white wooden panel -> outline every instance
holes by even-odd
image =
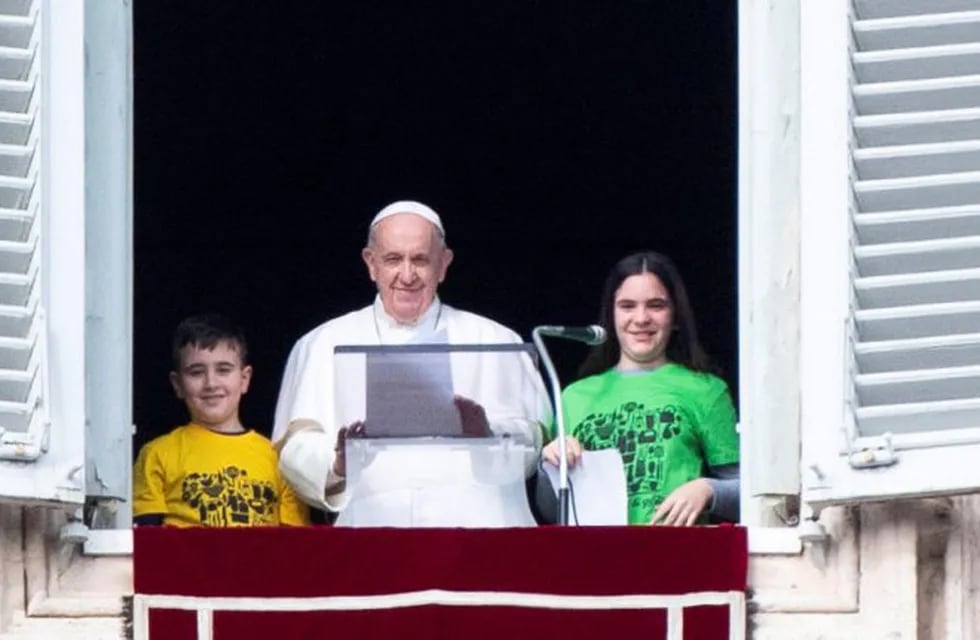
[[[870,51],[880,49],[902,49],[976,42],[976,31],[980,23],[980,11],[942,12],[937,9],[938,3],[933,0],[920,0],[915,3],[918,10],[923,12],[876,19],[858,20],[853,23],[853,29],[856,42],[862,51]],[[963,8],[977,9],[977,5],[973,2]],[[867,3],[859,1],[854,4],[860,6]]]
[[[739,5],[739,193],[738,212],[739,326],[740,430],[742,436],[742,522],[753,525],[766,524],[776,517],[769,506],[773,500],[757,496],[798,495],[800,489],[799,460],[800,437],[799,428],[800,396],[798,386],[782,384],[799,376],[800,267],[799,262],[799,107],[798,42],[799,8],[796,3],[772,4],[766,0],[740,0]],[[781,386],[785,393],[771,394],[774,386]]]
[[[858,179],[865,180],[911,176],[925,176],[963,172],[967,172],[980,165],[980,140],[964,140],[939,143],[866,148],[854,150],[853,156]],[[0,166],[3,161],[2,149],[0,149]]]
[[[0,458],[33,461],[40,454],[40,443],[46,434],[46,366],[45,333],[41,301],[44,284],[41,266],[41,224],[38,219],[40,201],[38,149],[40,139],[37,100],[32,97],[40,92],[37,50],[39,28],[35,13],[20,13],[21,7],[10,7],[18,13],[0,15],[0,105],[4,105],[0,115],[0,177],[4,182],[2,220],[0,227]]]
[[[860,148],[908,145],[922,143],[953,142],[964,138],[973,139],[980,139],[980,108],[917,112],[863,116],[854,118],[854,125],[856,140]]]
[[[850,425],[845,423],[849,372],[844,365],[849,359],[847,348],[850,271],[851,258],[848,234],[853,225],[850,216],[853,189],[849,182],[852,95],[847,81],[851,63],[849,53],[850,26],[846,2],[805,2],[800,4],[800,46],[801,138],[800,161],[801,278],[800,293],[801,320],[800,333],[801,446],[803,490],[806,499],[812,478],[826,463],[840,455],[843,433],[850,431]]]
[[[966,205],[957,207],[940,207],[929,209],[910,209],[895,211],[879,211],[871,213],[855,213],[854,220],[858,242],[865,246],[881,243],[891,243],[963,236],[973,236],[980,235],[980,205]]]
[[[980,3],[937,0],[852,0],[850,67],[836,79],[850,88],[850,180],[853,196],[849,213],[852,224],[849,235],[851,288],[846,325],[846,355],[840,365],[847,372],[841,421],[828,421],[828,429],[838,436],[836,450],[817,455],[806,476],[804,496],[813,503],[960,492],[980,488],[980,467],[961,467],[962,457],[980,445]],[[943,467],[931,477],[919,471],[926,462]],[[826,440],[813,426],[812,437]]]
[[[85,262],[84,207],[84,25],[81,0],[36,0],[25,2],[0,0],[0,25],[0,81],[0,428],[0,500],[77,504],[84,500],[84,384],[84,276]]]
[[[132,132],[131,3],[127,0],[103,0],[85,3],[86,41],[86,205],[86,236],[87,240],[86,277],[86,434],[88,479],[87,494],[98,499],[126,501],[111,511],[115,520],[111,525],[127,531],[131,527],[132,412],[131,408],[132,368],[133,259],[132,246],[133,221],[132,198]],[[95,552],[87,544],[86,553]]]
[[[926,369],[912,369],[855,375],[858,397],[862,407],[881,405],[898,405],[904,403],[919,403],[972,398],[980,387],[980,365],[967,365],[967,366]]]
[[[974,333],[980,325],[980,301],[967,301],[925,305],[917,305],[879,309],[859,309],[854,314],[861,338],[858,347],[861,343],[889,340],[945,336]]]
[[[855,18],[863,20],[896,17],[904,17],[925,14],[934,14],[960,12],[978,8],[975,0],[903,0],[862,0],[855,5]]]
[[[862,343],[856,345],[856,352],[862,364],[862,371],[869,373],[972,365],[980,361],[980,333],[958,334]]]
[[[51,491],[49,501],[83,502],[86,476],[84,428],[86,416],[85,393],[85,207],[86,176],[85,167],[85,109],[84,0],[42,0],[43,51],[41,119],[44,134],[42,148],[42,182],[46,277],[44,303],[48,349],[50,434],[48,450],[40,462],[44,471],[39,470],[39,490]]]
[[[853,56],[855,76],[858,83],[874,83],[967,75],[974,73],[980,63],[980,43],[967,42],[961,44],[895,49],[857,53]]]
[[[855,250],[858,276],[879,276],[973,268],[980,267],[980,236],[939,238],[917,241],[858,246]]]
[[[879,212],[906,209],[920,209],[965,206],[976,206],[980,199],[980,171],[962,173],[855,181],[853,187],[860,213]]]
[[[933,496],[962,492],[967,488],[975,486],[977,469],[975,464],[963,464],[964,460],[980,460],[980,444],[962,444],[957,449],[955,458],[951,458],[947,447],[924,447],[900,454],[900,461],[896,466],[864,470],[857,474],[843,457],[828,459],[821,468],[822,478],[813,482],[808,488],[807,500],[813,504],[820,505],[844,502],[897,498]]]
[[[855,279],[856,297],[861,308],[879,308],[939,303],[954,299],[966,299],[980,290],[980,269],[964,269],[960,270],[936,271],[874,277],[860,277]]]

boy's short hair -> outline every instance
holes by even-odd
[[[201,349],[211,350],[221,342],[227,342],[238,352],[243,366],[247,364],[247,343],[243,329],[229,318],[221,314],[213,313],[205,313],[191,316],[186,318],[179,323],[174,332],[172,346],[173,371],[180,371],[182,363],[181,356],[181,351],[187,344]]]

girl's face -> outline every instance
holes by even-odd
[[[667,362],[666,351],[674,328],[672,302],[666,289],[658,277],[650,272],[627,277],[616,292],[614,299],[614,324],[620,347],[619,368],[654,368]]]

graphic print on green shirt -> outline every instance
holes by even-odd
[[[679,365],[669,364],[652,371],[622,373],[613,369],[574,383],[563,394],[567,423],[572,425],[571,432],[587,450],[617,448],[624,459],[630,524],[649,524],[657,507],[677,487],[704,474],[704,467],[738,462],[738,437],[735,431],[735,415],[726,384],[717,377],[691,371]]]

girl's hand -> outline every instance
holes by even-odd
[[[654,525],[679,526],[693,526],[700,515],[709,505],[713,496],[713,491],[709,482],[703,478],[698,478],[682,485],[674,490],[661,504],[656,511],[650,523]]]
[[[569,468],[574,467],[582,456],[582,449],[581,445],[577,439],[571,436],[566,436],[566,455]],[[542,453],[542,458],[546,461],[556,466],[559,466],[559,440],[556,439],[543,448]]]

